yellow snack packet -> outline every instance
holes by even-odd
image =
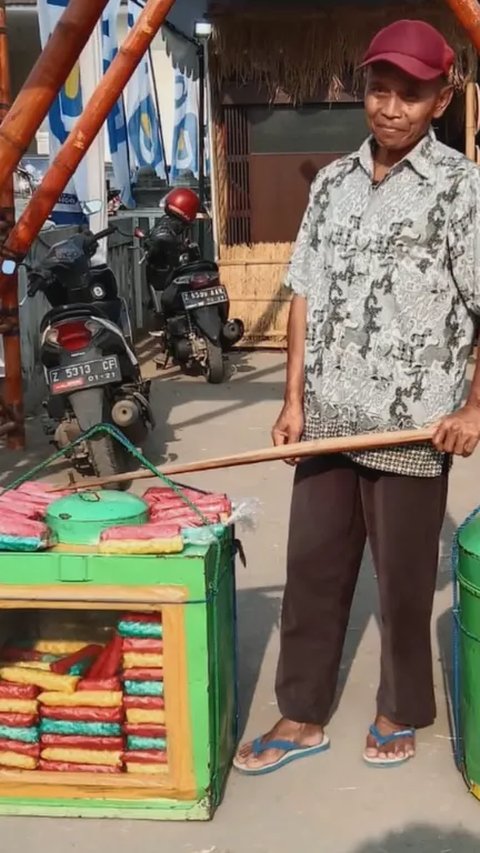
[[[12,666],[0,668],[0,678],[10,682],[22,684],[28,684],[37,686],[45,690],[58,691],[67,694],[73,694],[80,679],[78,676],[65,675],[28,668]]]
[[[50,663],[42,661],[20,661],[16,662],[0,662],[0,666],[5,667],[10,667],[14,666],[29,669],[34,669],[46,671],[50,671]]]
[[[35,770],[37,766],[37,759],[33,757],[9,751],[0,751],[0,766],[30,770]]]
[[[99,553],[105,554],[144,555],[154,555],[179,553],[183,551],[184,546],[182,537],[179,535],[170,538],[160,539],[153,538],[149,540],[110,540],[100,541],[98,548]]]
[[[83,642],[75,641],[42,640],[38,640],[33,643],[32,648],[37,651],[43,654],[50,654],[62,656],[77,652],[85,647],[88,643],[84,641]]]
[[[165,724],[165,711],[162,709],[140,709],[128,708],[126,711],[126,718],[128,723],[140,723]]]
[[[132,773],[148,775],[160,775],[170,772],[167,764],[152,764],[131,762],[127,762],[125,766],[128,773]]]
[[[125,652],[123,655],[123,665],[125,669],[140,667],[141,668],[163,668],[163,655],[156,653],[130,652]]]
[[[40,703],[48,706],[69,707],[121,707],[122,703],[122,693],[114,691],[81,691],[71,694],[52,692],[45,692],[40,694],[38,698]]]
[[[0,699],[0,713],[27,714],[36,714],[38,709],[38,704],[37,700],[4,699]]]
[[[41,755],[42,759],[53,761],[66,762],[80,764],[85,764],[111,766],[117,766],[121,763],[122,755],[122,751],[81,749],[73,748],[58,748],[52,747],[42,750]]]

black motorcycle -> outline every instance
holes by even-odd
[[[98,242],[117,229],[110,227],[96,234],[84,229],[72,237],[54,244],[36,267],[26,266],[28,277],[28,298],[43,293],[52,307],[41,320],[41,358],[49,393],[44,405],[47,413],[44,423],[45,431],[58,449],[64,448],[84,431],[102,422],[115,424],[136,445],[141,444],[154,421],[149,401],[150,383],[142,380],[139,363],[134,350],[131,325],[126,301],[119,297],[115,276],[107,265],[92,266],[91,261],[98,248]],[[130,461],[127,453],[119,443],[106,434],[102,434],[84,446],[78,445],[71,461],[79,473],[106,476],[124,471]],[[15,271],[16,262],[4,259],[1,270],[9,275]]]
[[[199,366],[209,382],[217,385],[225,379],[225,355],[243,338],[244,326],[240,319],[229,319],[229,298],[225,286],[220,283],[218,264],[202,258],[198,245],[190,241],[188,236],[189,224],[172,215],[166,206],[165,212],[153,229],[146,235],[139,229],[134,232],[140,240],[145,253],[146,275],[156,328],[152,334],[159,339],[161,348],[166,355],[162,366],[166,366],[170,357],[178,364],[187,369]]]

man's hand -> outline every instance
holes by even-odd
[[[300,442],[304,427],[304,421],[303,406],[301,402],[295,403],[290,403],[286,402],[272,430],[272,438],[274,446],[281,446]],[[287,464],[293,465],[297,464],[298,459],[287,459]]]
[[[432,440],[435,448],[439,451],[468,457],[475,451],[480,439],[480,408],[468,403],[462,408],[453,414],[446,417],[439,424]]]

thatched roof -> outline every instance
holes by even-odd
[[[214,24],[214,35],[212,43],[212,68],[219,82],[253,83],[266,86],[273,95],[280,89],[297,102],[313,97],[321,84],[332,93],[339,93],[346,78],[353,76],[353,86],[359,88],[362,75],[355,72],[371,39],[377,30],[395,20],[406,18],[416,18],[428,21],[441,31],[455,50],[457,58],[453,81],[460,87],[476,68],[476,54],[465,33],[444,0],[405,0],[401,3],[383,0],[315,0],[277,0],[210,0],[209,15]]]

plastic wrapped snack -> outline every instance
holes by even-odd
[[[33,699],[37,698],[39,692],[39,688],[33,685],[21,684],[16,684],[3,681],[0,681],[0,698]]]
[[[163,696],[164,692],[164,685],[162,681],[157,682],[151,681],[132,681],[126,680],[124,683],[124,690],[127,695],[142,696]]]
[[[23,661],[40,661],[44,660],[44,655],[40,652],[34,649],[24,648],[12,645],[8,645],[1,649],[0,654],[2,661],[8,661],[16,663]],[[57,658],[53,658],[54,661]]]
[[[126,773],[148,775],[160,775],[168,771],[168,765],[161,763],[162,764],[152,763],[145,763],[129,761],[125,762]]]
[[[37,743],[32,744],[13,740],[9,740],[2,738],[0,741],[0,751],[11,751],[33,757],[38,758],[40,754],[40,745]]]
[[[206,525],[212,525],[220,523],[221,518],[219,513],[201,512],[201,514],[189,509],[176,508],[165,510],[158,510],[154,508],[151,512],[152,523],[170,523],[177,524],[181,529],[191,527],[198,527]]]
[[[126,735],[131,735],[150,738],[150,737],[157,738],[157,737],[164,738],[166,737],[166,729],[164,725],[139,723],[127,723],[124,724],[124,731]]]
[[[49,529],[43,522],[24,519],[19,515],[17,521],[13,513],[11,514],[4,512],[2,507],[0,510],[0,551],[25,552],[31,552],[43,550],[49,547]]]
[[[157,639],[129,637],[122,638],[122,645],[123,653],[130,652],[163,653],[163,641]]]
[[[36,757],[10,751],[0,751],[0,766],[4,767],[28,770],[35,770],[37,766],[38,760]]]
[[[44,640],[33,641],[31,645],[33,649],[44,654],[52,654],[59,657],[65,655],[77,652],[85,647],[85,642],[74,641]]]
[[[163,669],[163,654],[142,652],[125,652],[123,655],[123,664],[126,669],[144,666],[150,668],[156,668]]]
[[[42,711],[42,717],[45,719],[51,719],[61,721],[81,721],[93,723],[118,723],[122,722],[124,715],[123,707],[107,708],[84,707],[84,706],[73,707],[43,706]]]
[[[166,750],[166,738],[152,738],[133,736],[127,736],[127,750]]]
[[[27,728],[34,725],[38,722],[38,713],[31,714],[17,713],[0,713],[0,725],[15,726]]]
[[[119,765],[115,766],[70,763],[65,761],[53,761],[40,759],[38,766],[38,770],[48,772],[71,772],[75,773],[82,772],[104,774],[121,773],[123,768]]]
[[[166,751],[149,750],[145,750],[129,750],[125,752],[123,757],[125,762],[153,763],[154,764],[166,764],[168,759]]]
[[[61,761],[89,765],[93,765],[97,764],[105,766],[120,766],[122,761],[122,751],[98,750],[92,750],[69,748],[63,748],[47,747],[41,751],[41,758],[48,761]]]
[[[0,739],[11,740],[18,740],[27,743],[37,743],[39,740],[39,732],[37,726],[25,727],[13,727],[5,725],[0,725]]]
[[[120,707],[122,704],[122,693],[115,691],[92,692],[86,691],[76,692],[71,694],[51,692],[40,693],[39,700],[41,704],[50,706],[69,707],[81,706],[92,707]]]
[[[202,491],[190,488],[184,488],[178,487],[178,492],[170,487],[152,487],[145,492],[142,499],[150,506],[157,503],[162,504],[173,502],[181,501],[183,505],[186,505],[184,498],[193,502],[206,494]]]
[[[63,735],[41,734],[41,747],[67,747],[85,749],[114,750],[118,751],[124,749],[124,742],[123,737],[98,737],[74,735]]]
[[[166,719],[164,710],[131,709],[126,709],[125,715],[128,723],[150,723],[164,725]]]
[[[38,709],[38,704],[37,700],[33,700],[0,698],[0,713],[35,715]]]
[[[31,660],[33,661],[21,661],[15,662],[5,661],[1,661],[0,664],[1,667],[7,666],[11,667],[13,666],[30,670],[50,671],[50,663],[42,660],[36,660],[38,661]]]
[[[42,737],[47,734],[84,736],[95,737],[120,737],[122,733],[121,725],[116,723],[104,723],[77,721],[66,721],[43,718],[40,724],[40,732]]]
[[[100,553],[109,554],[167,554],[178,553],[183,550],[183,542],[180,532],[180,525],[168,525],[147,523],[142,525],[117,527],[108,528],[102,532],[98,549]]]
[[[33,669],[11,666],[11,667],[0,667],[0,677],[7,681],[22,684],[31,684],[40,687],[44,690],[58,691],[67,694],[73,694],[80,678],[68,675],[61,675],[54,673]]]
[[[140,618],[141,614],[136,614],[136,619],[123,617],[118,624],[118,632],[123,637],[133,637],[154,638],[163,639],[163,628],[161,622],[157,617],[156,621],[145,620]]]
[[[119,634],[115,633],[111,640],[105,647],[87,674],[88,679],[97,680],[109,679],[117,675],[121,667],[122,655],[122,639]]]
[[[96,644],[90,644],[75,652],[71,653],[51,664],[50,668],[52,672],[62,674],[75,674],[71,672],[72,668],[82,663],[85,671],[92,666],[93,663],[98,657],[103,650],[103,646]]]
[[[115,677],[100,679],[92,679],[90,676],[80,681],[77,686],[77,691],[86,691],[90,692],[107,691],[112,691],[117,692],[121,690],[120,678]]]
[[[163,697],[155,696],[133,696],[125,695],[123,700],[124,708],[138,708],[154,710],[162,709],[166,706]]]
[[[163,681],[163,669],[157,668],[141,667],[125,668],[122,674],[122,681]]]

